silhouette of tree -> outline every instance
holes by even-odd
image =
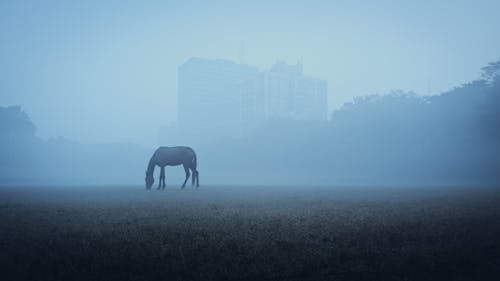
[[[486,66],[480,69],[482,70],[481,77],[486,80],[488,81],[492,81],[496,76],[500,75],[500,59],[494,62],[491,62]]]
[[[2,139],[16,138],[18,141],[20,137],[24,139],[29,138],[35,138],[36,127],[32,122],[27,114],[22,110],[20,106],[10,106],[8,107],[0,107],[0,134],[2,137]]]
[[[496,142],[500,141],[500,75],[497,75],[492,79],[490,84],[491,86],[486,98],[481,109],[481,119],[480,119],[482,131],[487,137],[493,137],[494,141]]]
[[[20,106],[11,106],[7,107],[0,107],[0,179],[12,179],[30,177],[31,173],[27,174],[23,173],[26,169],[33,170],[37,167],[37,154],[38,142],[35,136],[36,128],[26,113],[22,110]]]

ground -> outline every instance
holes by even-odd
[[[500,274],[500,188],[472,187],[384,187],[220,186],[181,189],[169,185],[165,191],[146,190],[141,186],[0,186],[0,279],[7,280],[303,280],[499,280]]]

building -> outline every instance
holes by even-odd
[[[267,102],[266,119],[275,118],[289,118],[297,120],[316,120],[320,121],[327,120],[328,104],[327,81],[325,80],[304,76],[302,64],[298,63],[295,65],[287,65],[285,62],[277,61],[266,75],[265,84]]]
[[[258,68],[225,60],[212,60],[197,58],[191,58],[178,68],[178,121],[179,125],[196,129],[205,133],[216,134],[231,135],[236,131],[240,131],[243,117],[241,105],[242,101],[241,89],[244,82],[255,77],[258,73]]]
[[[199,58],[191,58],[178,68],[178,125],[208,134],[223,136],[232,136],[239,135],[252,128],[258,127],[263,121],[274,118],[289,118],[299,120],[319,120],[326,121],[328,108],[327,97],[327,81],[308,77],[303,74],[302,64],[289,65],[281,61],[276,62],[269,71],[259,71],[259,68],[224,60],[211,60]]]

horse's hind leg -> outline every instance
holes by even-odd
[[[185,172],[186,177],[184,182],[181,188],[185,188],[186,183],[188,180],[190,176],[190,172],[188,167],[185,165],[183,165]]]
[[[192,171],[193,175],[192,176],[192,185],[194,186],[196,181],[196,187],[199,187],[199,173],[196,168],[193,168]]]
[[[192,168],[191,167],[192,175],[191,179],[192,181],[192,186],[193,186],[195,185],[196,175],[197,174],[196,169]]]

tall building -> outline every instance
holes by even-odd
[[[211,134],[220,135],[238,135],[251,128],[257,127],[265,120],[275,118],[290,118],[298,120],[327,120],[327,81],[304,76],[301,64],[289,65],[281,61],[276,62],[269,71],[259,71],[259,68],[224,60],[211,60],[199,58],[191,58],[178,68],[178,125]]]
[[[295,65],[289,65],[281,61],[275,63],[267,74],[266,85],[267,106],[266,119],[273,118],[289,118],[299,120],[327,120],[328,102],[327,81],[325,80],[304,76],[302,64],[298,63]]]
[[[258,74],[258,68],[225,60],[212,60],[197,58],[191,58],[178,68],[178,121],[179,125],[189,127],[209,133],[230,135],[235,131],[241,130],[242,117],[242,107],[241,109],[242,98],[241,91],[243,82],[247,81]]]

